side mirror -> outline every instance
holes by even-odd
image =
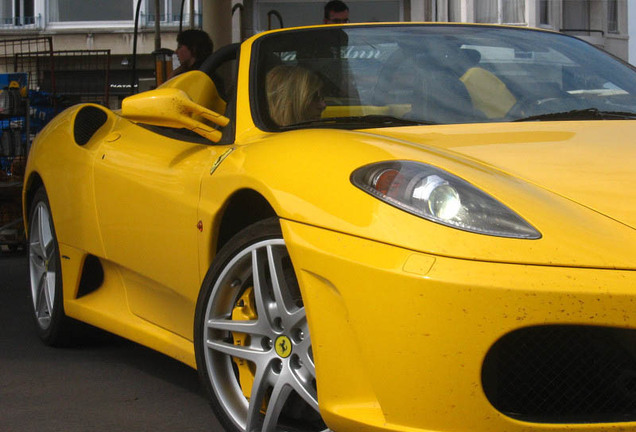
[[[222,138],[222,133],[210,125],[200,120],[201,118],[220,126],[226,126],[229,122],[228,118],[192,101],[186,92],[177,88],[163,87],[128,97],[123,100],[121,112],[123,117],[131,120],[153,125],[177,128],[186,128],[214,142],[218,142]]]

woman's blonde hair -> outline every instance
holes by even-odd
[[[280,126],[290,125],[312,119],[311,103],[321,96],[322,82],[318,76],[309,70],[299,66],[279,65],[270,70],[266,77],[266,89],[269,112],[272,120]]]

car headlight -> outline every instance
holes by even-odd
[[[525,239],[537,239],[542,236],[535,228],[506,206],[462,179],[442,170],[426,164],[409,161],[390,161],[377,163],[362,167],[353,172],[351,180],[354,185],[375,197],[395,207],[431,221],[470,232],[494,236]]]

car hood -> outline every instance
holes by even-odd
[[[418,146],[433,147],[474,161],[530,183],[588,208],[631,227],[636,229],[636,141],[636,121],[596,121],[592,122],[558,122],[498,124],[475,124],[469,128],[456,126],[436,127],[430,134],[423,127],[375,130],[374,134],[388,136]]]

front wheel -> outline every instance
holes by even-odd
[[[228,431],[254,432],[295,431],[322,431],[327,429],[319,413],[313,356],[304,306],[293,267],[282,236],[278,219],[269,219],[250,226],[231,239],[221,250],[207,274],[198,301],[195,322],[195,350],[199,374],[210,396],[212,406],[217,416]]]

